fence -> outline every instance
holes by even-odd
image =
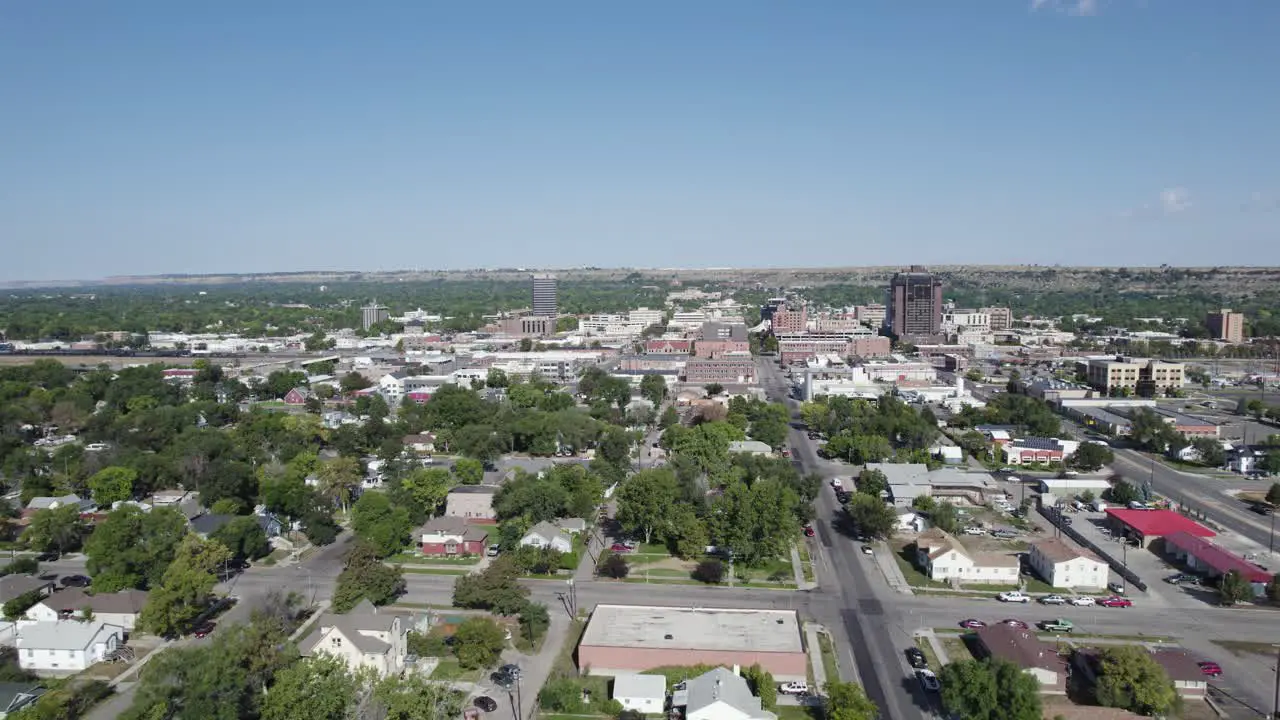
[[[1084,536],[1072,527],[1063,521],[1064,516],[1060,513],[1049,513],[1045,507],[1041,506],[1036,509],[1041,515],[1052,523],[1064,534],[1082,546],[1091,550],[1107,563],[1118,574],[1125,579],[1128,584],[1133,586],[1144,592],[1147,590],[1147,585],[1131,570],[1105,550]]]

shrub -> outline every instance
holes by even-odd
[[[615,579],[623,579],[629,575],[630,567],[629,563],[621,556],[616,554],[610,554],[605,557],[600,566],[599,574],[603,576]]]
[[[700,561],[691,574],[692,578],[701,582],[709,584],[717,584],[723,581],[726,574],[726,569],[724,564],[719,560],[713,558]]]

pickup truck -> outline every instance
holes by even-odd
[[[1052,620],[1046,620],[1038,623],[1038,627],[1042,630],[1047,632],[1064,633],[1069,633],[1073,631],[1074,627],[1073,623],[1065,619],[1056,619]]]

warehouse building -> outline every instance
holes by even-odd
[[[807,680],[807,658],[797,613],[793,611],[672,607],[600,604],[593,612],[578,647],[578,665],[584,671],[593,675],[616,676],[629,675],[664,666],[687,666],[699,664],[748,667],[758,663],[779,682]]]

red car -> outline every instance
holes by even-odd
[[[807,537],[815,537],[815,531],[811,524],[806,524],[803,529],[804,535]]]
[[[987,623],[976,619],[966,619],[960,623],[960,627],[971,629],[987,628]]]
[[[633,548],[621,543],[614,543],[610,548],[611,551],[615,553],[628,553],[633,552]]]
[[[1202,673],[1207,676],[1214,677],[1220,677],[1223,673],[1222,668],[1217,663],[1209,661],[1204,661],[1197,663]]]
[[[1131,607],[1134,603],[1129,599],[1116,596],[1112,596],[1098,602],[1097,604],[1106,607]]]
[[[787,458],[791,457],[791,451],[788,449],[783,448],[781,452],[782,457]]]
[[[216,623],[210,622],[206,622],[197,627],[192,633],[195,638],[206,638],[216,627]]]
[[[1028,629],[1029,625],[1027,623],[1020,620],[1010,618],[1001,621],[1001,624],[1020,629]]]

